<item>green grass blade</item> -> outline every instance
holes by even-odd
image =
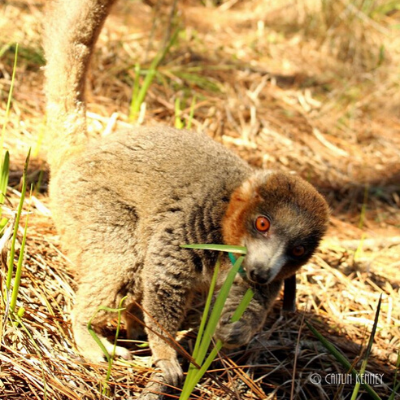
[[[254,295],[254,292],[250,287],[246,292],[241,301],[241,302],[238,307],[235,311],[231,319],[231,322],[235,322],[240,320],[241,317],[247,308],[252,299]]]
[[[246,247],[229,245],[209,244],[184,244],[186,245],[182,245],[179,247],[185,248],[192,249],[213,250],[225,252],[230,252],[238,254],[243,254],[244,256],[247,252],[247,251]]]
[[[152,69],[156,69],[161,63],[173,45],[176,44],[180,30],[181,29],[177,28],[172,35],[167,44],[161,52],[159,52],[151,64],[150,68]]]
[[[229,291],[237,272],[241,266],[243,256],[238,259],[229,273],[218,295],[203,336],[203,333],[216,284],[218,271],[220,266],[220,256],[217,262],[208,294],[207,300],[195,346],[193,353],[193,357],[197,365],[201,365],[211,342],[211,338],[214,333]],[[191,364],[182,390],[181,399],[187,399],[200,378],[196,378],[198,371],[195,365]],[[220,245],[184,245],[183,247],[207,249],[216,250],[221,250],[228,251],[232,250],[232,246]],[[243,309],[236,313],[235,311],[235,316],[240,315],[245,310]],[[244,302],[248,302],[248,295],[246,292]],[[246,248],[240,248],[241,252],[246,251]]]
[[[8,222],[8,219],[6,218],[2,218],[0,221],[0,234],[1,236],[4,232],[6,226]]]
[[[108,365],[106,377],[104,386],[103,391],[103,395],[106,395],[106,392],[108,387],[108,383],[110,379],[111,375],[112,365],[116,350],[120,329],[121,323],[122,311],[126,309],[122,307],[124,301],[126,300],[127,296],[126,296],[121,299],[118,309],[118,316],[117,325],[114,342],[113,351],[109,360],[108,361]]]
[[[41,167],[39,174],[38,179],[34,186],[34,193],[35,195],[39,193],[42,185],[44,171]]]
[[[2,207],[5,201],[6,197],[7,188],[9,179],[9,152],[7,151],[6,150],[3,161],[1,165],[0,176],[0,217],[2,214]],[[2,234],[8,222],[8,218],[1,218],[0,221],[0,234]]]
[[[26,218],[23,237],[17,266],[12,293],[10,307],[13,313],[14,312],[15,312],[16,303],[18,295],[20,284],[21,277],[22,273],[22,269],[25,251],[26,240],[27,236],[27,229],[28,227],[29,213],[26,217]]]
[[[186,400],[190,395],[195,387],[202,377],[207,371],[212,363],[215,359],[218,353],[223,347],[223,343],[219,339],[216,344],[199,370],[195,370],[195,375],[190,377],[184,396],[179,399],[182,400]],[[240,303],[238,307],[235,311],[231,319],[231,322],[239,321],[248,306],[254,295],[253,290],[249,288],[246,292]]]
[[[11,246],[9,258],[9,263],[6,284],[6,288],[9,292],[11,284],[15,253],[15,247],[18,228],[21,215],[26,192],[27,182],[26,178],[29,161],[31,151],[30,148],[25,162],[23,176],[21,195],[15,221],[15,223]]]
[[[135,66],[135,76],[133,92],[133,96],[135,99],[138,95],[140,87],[139,82],[141,68],[139,63],[136,63]]]
[[[196,96],[194,96],[192,100],[190,110],[188,122],[186,126],[186,127],[189,131],[191,129],[194,115],[195,108],[196,102]]]
[[[360,377],[363,377],[367,366],[369,356],[371,352],[373,342],[376,332],[380,311],[382,298],[382,293],[381,295],[378,302],[378,303],[372,330],[369,340],[367,348],[361,367],[359,374],[360,374]],[[352,395],[351,400],[356,400],[357,398],[361,382],[360,383],[360,379],[359,378],[356,382]]]
[[[181,99],[177,98],[175,100],[175,128],[180,129],[182,129],[184,126],[181,117],[182,112],[180,108],[180,100]]]
[[[159,66],[172,46],[174,45],[178,37],[179,29],[174,32],[168,43],[156,56],[153,60],[148,70],[144,81],[142,86],[138,92],[134,86],[134,96],[137,92],[137,96],[132,99],[132,106],[130,112],[130,120],[136,120],[139,114],[140,108],[145,98],[151,84],[157,72]],[[136,82],[136,75],[135,77],[135,84]]]
[[[123,306],[124,301],[126,300],[127,296],[124,296],[120,301],[118,308],[118,316],[116,332],[115,336],[113,352],[112,356],[113,356],[114,358],[117,345],[117,343],[119,336],[121,321],[122,315],[122,311],[126,310],[125,309]]]
[[[109,363],[110,363],[111,356],[110,355],[104,345],[99,338],[92,327],[91,322],[93,318],[97,315],[97,312],[101,310],[101,306],[94,315],[89,321],[87,325],[87,328],[90,334],[102,351],[106,358]]]
[[[378,321],[380,313],[382,298],[382,294],[381,294],[379,299],[375,316],[373,327],[371,333],[371,334],[367,348],[365,359],[366,360],[369,358],[371,351],[373,343],[373,341],[375,336],[378,323]]]
[[[1,167],[0,180],[0,207],[4,204],[5,200],[9,177],[9,153],[10,152],[6,151],[4,157]],[[1,212],[1,207],[0,209],[0,214]]]
[[[216,356],[223,346],[223,343],[219,340],[218,340],[215,347],[210,353],[206,360],[199,371],[197,373],[195,377],[196,382],[193,381],[194,385],[192,390],[204,374],[208,369],[216,357]],[[249,288],[246,292],[240,303],[238,307],[235,311],[231,319],[231,323],[239,321],[242,316],[244,312],[247,308],[254,295],[253,290]]]
[[[218,354],[218,352],[222,349],[223,345],[223,343],[219,340],[218,340],[215,346],[212,350],[204,363],[201,367],[197,372],[195,376],[191,379],[190,383],[188,386],[188,393],[183,396],[178,400],[187,400],[197,384],[200,380],[202,376],[206,373],[209,368],[211,364],[215,359]]]
[[[132,120],[136,120],[139,114],[140,108],[145,98],[149,88],[156,74],[156,70],[154,69],[150,69],[147,73],[144,81],[142,87],[141,87],[137,96],[134,100],[132,105],[130,119]]]
[[[139,80],[140,76],[140,64],[136,63],[138,64],[135,64],[135,76],[131,102],[130,107],[130,113],[129,115],[131,119],[135,116],[135,112],[137,114],[138,111],[140,107],[140,103],[138,108],[137,104],[138,100],[138,97],[140,86]]]
[[[213,276],[211,282],[210,287],[204,309],[203,314],[196,341],[192,356],[194,360],[196,360],[203,335],[204,330],[208,317],[213,295],[217,281],[220,265],[221,260],[221,256],[219,256],[216,264],[214,270]],[[188,390],[187,388],[191,380],[194,376],[197,370],[197,367],[191,363],[189,367],[188,373],[182,390],[182,393]]]
[[[104,306],[100,306],[93,315],[90,319],[87,325],[87,328],[89,332],[95,341],[99,346],[107,359],[108,360],[110,360],[110,355],[101,341],[98,337],[93,328],[92,327],[92,321],[97,315],[100,311],[115,312],[125,311],[125,308],[119,308],[115,309]]]
[[[396,386],[395,385],[392,393],[388,400],[394,400],[396,395],[400,392],[400,381]]]
[[[306,320],[305,322],[308,327],[318,339],[324,346],[336,359],[336,360],[340,362],[347,371],[351,372],[354,377],[357,377],[358,373],[354,369],[349,361],[336,349],[332,343],[331,343],[322,335],[310,324]],[[382,400],[379,396],[373,389],[373,388],[366,383],[361,383],[364,388],[374,400]]]
[[[210,287],[205,306],[203,313],[203,318],[202,318],[197,337],[199,339],[196,343],[193,353],[193,358],[196,359],[198,354],[199,348],[203,334],[204,330],[211,306],[213,294],[215,290],[218,275],[221,261],[221,257],[219,256],[215,267],[213,276]]]
[[[19,319],[22,319],[23,315],[24,317],[25,311],[26,311],[24,307],[20,307],[17,312],[17,315]]]
[[[397,360],[396,365],[396,367],[393,385],[393,391],[388,400],[394,400],[395,398],[396,392],[397,394],[400,389],[400,382],[397,382],[398,373],[400,369],[400,349],[399,347]]]
[[[371,355],[372,344],[373,344],[376,331],[376,328],[378,325],[379,314],[381,310],[382,297],[382,293],[379,299],[378,306],[376,310],[374,324],[372,327],[371,337],[370,335],[367,348],[363,361],[361,365],[360,374],[360,378],[362,379],[364,375],[367,368],[368,360],[370,353]],[[360,385],[361,383],[360,379],[357,379],[350,400],[356,400],[360,389]]]
[[[116,345],[114,344],[113,354],[110,355],[104,345],[101,341],[92,327],[92,321],[100,311],[114,312],[118,312],[118,324],[116,336],[116,341],[119,333],[120,317],[120,313],[126,309],[124,308],[119,308],[115,309],[103,306],[100,306],[93,315],[90,319],[87,325],[87,328],[90,334],[97,344],[102,351],[108,362],[108,366],[106,378],[102,392],[105,394],[108,388],[108,383],[111,372],[112,365],[115,352]],[[120,303],[120,306],[125,299],[123,298]]]
[[[198,74],[190,73],[186,72],[189,71],[185,69],[185,71],[179,70],[174,70],[173,73],[175,76],[184,81],[187,82],[187,85],[195,85],[200,88],[208,92],[216,93],[220,93],[223,89],[221,84],[216,81],[215,82],[210,78],[202,76]]]
[[[244,257],[240,256],[236,262],[229,272],[219,292],[215,302],[208,322],[203,335],[197,356],[195,360],[198,365],[201,365],[203,362],[220,317],[231,287],[238,271],[243,261]],[[192,386],[192,382],[188,385]]]

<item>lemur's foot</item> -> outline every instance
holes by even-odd
[[[156,360],[155,363],[156,366],[161,369],[163,375],[163,379],[168,385],[176,386],[183,381],[183,371],[178,361],[175,357],[174,359],[164,359]]]

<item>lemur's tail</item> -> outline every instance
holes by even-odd
[[[86,144],[86,118],[85,85],[86,76],[93,49],[104,22],[115,0],[49,0],[48,9],[45,23],[44,42],[44,47],[47,63],[45,72],[47,101],[47,122],[49,133],[50,143],[48,159],[52,173],[55,173],[69,155]]]

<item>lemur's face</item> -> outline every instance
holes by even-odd
[[[248,252],[245,258],[243,266],[249,280],[258,284],[268,284],[277,279],[282,280],[290,276],[305,263],[311,256],[317,247],[322,235],[319,231],[313,228],[309,221],[305,221],[301,214],[296,210],[291,209],[290,205],[286,205],[280,207],[274,214],[270,216],[265,213],[258,213],[249,216],[246,220],[246,234],[242,236],[243,245],[246,247]]]
[[[295,273],[312,255],[326,230],[328,219],[328,208],[325,201],[313,187],[299,178],[283,173],[264,173],[256,175],[244,184],[233,194],[223,222],[223,234],[225,243],[245,246],[247,250],[243,266],[249,281],[262,285],[268,284],[276,280],[286,279]]]

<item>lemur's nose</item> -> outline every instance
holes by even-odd
[[[269,275],[269,271],[265,271],[257,269],[254,269],[250,271],[250,277],[253,282],[254,280],[254,282],[262,285],[267,283],[269,279],[270,273]]]

